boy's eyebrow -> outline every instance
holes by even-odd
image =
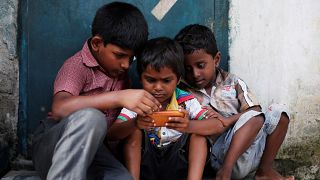
[[[170,75],[166,77],[162,77],[160,78],[161,80],[173,78],[174,75]],[[142,75],[147,78],[151,78],[155,79],[156,78],[147,74]]]
[[[115,50],[112,52],[120,55],[130,55],[128,53],[116,50]]]

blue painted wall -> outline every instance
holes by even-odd
[[[20,1],[19,26],[20,24],[19,39],[20,67],[20,96],[18,133],[20,150],[22,154],[27,155],[30,135],[38,124],[41,119],[45,117],[51,106],[53,83],[56,73],[64,61],[80,49],[85,41],[90,35],[90,28],[93,17],[97,8],[106,3],[111,2],[110,0],[97,0],[93,1],[81,0],[67,0],[59,1],[55,0],[27,1]],[[228,55],[228,2],[221,0],[178,0],[176,3],[160,22],[151,14],[151,10],[156,6],[159,0],[128,0],[125,1],[136,5],[144,14],[149,24],[150,37],[165,36],[173,37],[181,28],[189,24],[196,23],[208,25],[215,31],[220,49],[224,55]],[[227,69],[228,56],[223,56],[221,66]]]

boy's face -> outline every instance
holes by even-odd
[[[197,50],[192,53],[185,56],[185,60],[186,78],[187,82],[194,87],[201,89],[203,88],[207,89],[212,87],[212,82],[214,82],[216,78],[216,67],[218,67],[220,59],[220,52],[219,52],[213,57],[209,54],[207,53],[203,50]]]
[[[159,72],[154,69],[149,65],[148,65],[144,72],[141,75],[141,81],[144,89],[150,93],[161,103],[163,103],[167,101],[170,101],[173,94],[176,88],[177,82],[178,84],[178,79],[176,75],[172,70],[172,69],[165,67],[161,68]]]
[[[99,64],[105,71],[107,75],[113,78],[117,78],[115,77],[121,78],[125,76],[130,64],[134,54],[132,50],[126,49],[124,49],[118,46],[110,43],[105,46],[102,40],[94,42],[94,39],[92,39],[92,44],[91,44],[93,51],[94,56]]]

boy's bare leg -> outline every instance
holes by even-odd
[[[189,146],[189,150],[188,159],[189,160],[188,167],[188,180],[201,180],[202,178],[203,173],[206,161],[207,155],[207,141],[205,137],[200,135],[192,134],[190,138]]]
[[[140,178],[140,173],[141,155],[142,137],[142,133],[140,129],[137,129],[128,137],[124,146],[124,157],[125,165],[132,176],[133,176],[134,180],[139,180]]]
[[[276,128],[273,133],[268,136],[266,142],[265,150],[262,156],[260,164],[258,169],[255,175],[255,179],[273,180],[277,180],[284,179],[293,180],[294,178],[293,176],[285,177],[281,176],[277,171],[272,168],[272,165],[279,149],[286,135],[288,127],[289,121],[289,120],[288,116],[284,113],[282,113],[280,120],[277,127]]]
[[[230,146],[225,156],[225,158],[222,167],[218,171],[216,176],[216,180],[230,180],[231,178],[232,170],[235,164],[238,159],[251,145],[252,144],[263,125],[264,120],[262,115],[257,116],[252,118],[240,128],[237,131],[234,135],[231,142]]]

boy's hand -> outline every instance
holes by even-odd
[[[139,129],[143,129],[147,130],[151,128],[152,127],[154,127],[154,123],[152,119],[150,117],[146,116],[137,116],[136,121],[136,125]]]
[[[166,127],[172,129],[176,130],[180,132],[188,132],[189,124],[189,116],[187,111],[181,107],[179,107],[179,111],[184,113],[186,115],[183,117],[169,117],[169,121],[166,123]]]
[[[219,114],[221,116],[219,113],[214,110],[209,106],[202,106],[202,108],[207,110],[205,117],[205,119],[216,118],[218,118]]]
[[[122,90],[119,96],[122,107],[124,107],[135,112],[139,115],[144,116],[148,114],[150,114],[154,111],[158,111],[160,109],[161,105],[158,101],[158,100],[154,98],[151,94],[144,90],[130,89],[126,89],[128,90]]]
[[[229,118],[226,118],[219,113],[212,109],[211,107],[207,106],[203,106],[202,108],[207,110],[205,117],[207,119],[213,118],[217,118],[222,124],[224,127],[228,127],[230,125],[228,119]]]

